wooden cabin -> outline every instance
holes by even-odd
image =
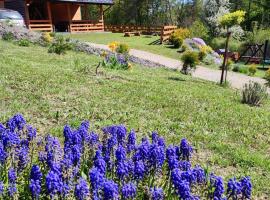
[[[100,31],[104,31],[104,11],[103,7],[106,5],[113,5],[113,0],[4,0],[4,7],[8,9],[16,10],[20,12],[24,18],[27,27],[32,30],[37,31],[46,31],[50,32],[54,31],[61,32],[85,32]],[[85,15],[86,12],[89,12],[90,6],[96,6],[98,11],[98,16],[93,19],[86,18],[87,14]],[[0,5],[1,7],[1,0],[0,1]]]

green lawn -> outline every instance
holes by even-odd
[[[88,33],[86,34],[70,34],[69,37],[81,40],[99,44],[108,44],[114,41],[122,42],[128,44],[130,48],[147,51],[153,53],[165,56],[176,59],[180,59],[180,53],[177,52],[177,49],[171,47],[173,46],[169,45],[165,45],[155,44],[152,45],[150,44],[158,40],[158,43],[160,38],[159,36],[147,36],[145,35],[129,37],[124,37],[124,33]]]
[[[177,143],[182,137],[186,137],[195,146],[196,152],[193,159],[200,163],[207,163],[217,174],[221,174],[228,178],[233,175],[251,175],[256,194],[270,196],[270,122],[270,103],[269,99],[262,107],[256,108],[241,104],[239,95],[231,89],[220,87],[215,84],[181,75],[179,72],[162,69],[146,68],[135,65],[133,71],[116,71],[101,69],[102,75],[96,76],[94,70],[100,58],[80,53],[71,52],[63,56],[48,54],[46,48],[34,46],[28,47],[19,47],[14,44],[0,41],[0,103],[0,121],[3,122],[13,115],[18,112],[22,113],[32,125],[38,128],[39,134],[45,134],[49,132],[57,136],[62,136],[62,127],[67,123],[77,125],[86,118],[92,122],[92,126],[95,130],[106,125],[117,124],[125,124],[129,129],[133,127],[140,136],[156,129],[168,142]]]
[[[99,44],[108,44],[111,42],[115,41],[122,42],[128,44],[130,48],[147,51],[153,53],[176,59],[180,59],[181,54],[174,48],[170,45],[159,45],[161,44],[153,45],[149,45],[153,42],[159,40],[160,36],[147,36],[143,35],[139,37],[133,36],[135,37],[124,37],[124,33],[89,33],[85,34],[73,34],[67,35],[72,38]],[[260,70],[258,69],[255,75],[255,76],[263,78],[265,76],[265,72],[264,70]],[[218,69],[219,68],[215,65],[209,65],[201,64],[203,65],[210,68]],[[239,64],[242,66],[249,67],[241,63]]]

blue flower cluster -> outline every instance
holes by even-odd
[[[139,143],[133,129],[129,133],[124,125],[109,126],[102,129],[103,134],[98,134],[91,131],[89,122],[82,122],[78,129],[73,129],[68,125],[64,127],[62,144],[58,138],[48,135],[43,139],[37,138],[35,129],[28,125],[22,115],[17,114],[4,125],[0,123],[0,198],[7,199],[15,197],[22,199],[68,199],[85,200],[90,199],[97,200],[102,199],[107,200],[126,199],[124,200],[141,199],[159,200],[168,199],[196,200],[201,198],[218,200],[229,199],[251,199],[252,185],[249,177],[244,177],[239,180],[235,178],[229,180],[226,188],[222,178],[213,174],[208,175],[204,169],[198,165],[192,166],[191,159],[193,148],[187,140],[183,139],[176,145],[167,146],[164,138],[160,137],[157,132],[153,132],[149,138],[144,136]]]

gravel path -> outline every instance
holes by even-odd
[[[172,69],[181,69],[182,65],[181,61],[174,59],[169,58],[159,55],[144,51],[132,49],[130,51],[130,55],[137,57],[141,59],[149,61],[158,65],[161,66]],[[232,88],[241,89],[244,85],[244,84],[249,82],[250,81],[257,82],[261,84],[265,84],[267,82],[263,79],[258,77],[252,77],[238,73],[232,72],[228,72],[227,80],[228,80]],[[202,66],[198,66],[196,70],[193,74],[192,76],[195,77],[214,82],[219,82],[220,80],[221,72],[220,70],[210,69]],[[94,47],[106,50],[110,50],[109,49],[106,45],[88,43]],[[270,88],[268,88],[268,92],[270,95]]]

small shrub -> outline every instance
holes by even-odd
[[[262,104],[263,100],[267,98],[268,94],[267,95],[266,89],[265,87],[256,82],[251,82],[249,83],[244,85],[244,87],[242,91],[242,103],[247,104],[253,106],[259,106]]]
[[[118,42],[114,41],[116,42],[111,42],[108,46],[112,52],[116,52],[117,47],[118,49],[119,43],[120,42]]]
[[[250,65],[248,67],[248,73],[250,76],[254,76],[256,74],[257,70],[257,66],[254,64]]]
[[[50,46],[48,50],[48,53],[55,53],[59,55],[67,53],[65,52],[72,49],[72,44],[67,40],[69,39],[66,39],[62,36],[57,36],[55,40]]]
[[[232,71],[241,73],[246,74],[248,74],[248,68],[246,66],[237,64],[235,66],[234,64]]]
[[[11,41],[15,39],[15,38],[12,32],[6,32],[2,35],[2,39],[6,41]]]
[[[243,66],[241,68],[240,66],[239,72],[243,74],[248,74],[248,68]]]
[[[103,59],[102,65],[103,67],[112,69],[121,70],[130,70],[132,68],[132,64],[128,62],[128,56],[123,54],[108,54],[107,56],[106,54],[104,61]]]
[[[180,52],[184,52],[189,48],[186,44],[182,44],[181,49],[180,47]]]
[[[119,53],[124,54],[128,54],[130,49],[129,50],[129,46],[127,44],[123,43],[119,43],[116,49],[116,52]]]
[[[49,44],[52,43],[53,39],[53,37],[49,34],[52,34],[48,32],[44,32],[42,35],[42,37],[41,37],[44,42]]]
[[[19,46],[28,47],[30,46],[30,41],[26,39],[22,39],[18,41],[18,44]]]
[[[206,45],[202,45],[204,46],[199,46],[199,60],[202,61],[206,58],[207,54],[209,54],[213,52],[212,48]]]
[[[188,75],[186,74],[190,74],[193,69],[196,69],[196,66],[199,61],[199,58],[198,53],[191,51],[186,51],[181,57],[181,59],[183,63],[183,67],[181,71],[182,73]]]
[[[266,85],[270,87],[270,68],[266,71],[265,75],[264,79],[265,78],[267,82]]]
[[[225,48],[225,44],[226,40],[225,38],[221,38],[217,37],[219,38],[215,38],[211,41],[210,46],[215,50],[219,49],[223,49]],[[237,41],[239,40],[231,39],[229,45],[229,50],[232,52],[240,52],[242,48],[243,42]]]
[[[55,32],[51,32],[49,33],[50,37],[54,38],[55,36],[56,38],[56,33]]]
[[[175,48],[180,48],[183,43],[184,39],[188,38],[189,36],[190,38],[190,31],[188,29],[184,28],[180,28],[180,29],[175,30],[171,35],[169,39],[169,42],[173,45],[174,45]]]
[[[209,39],[209,31],[207,27],[202,21],[198,20],[196,20],[192,25],[190,28],[191,37],[194,38],[194,37],[198,38],[202,38],[203,40],[208,41]]]

